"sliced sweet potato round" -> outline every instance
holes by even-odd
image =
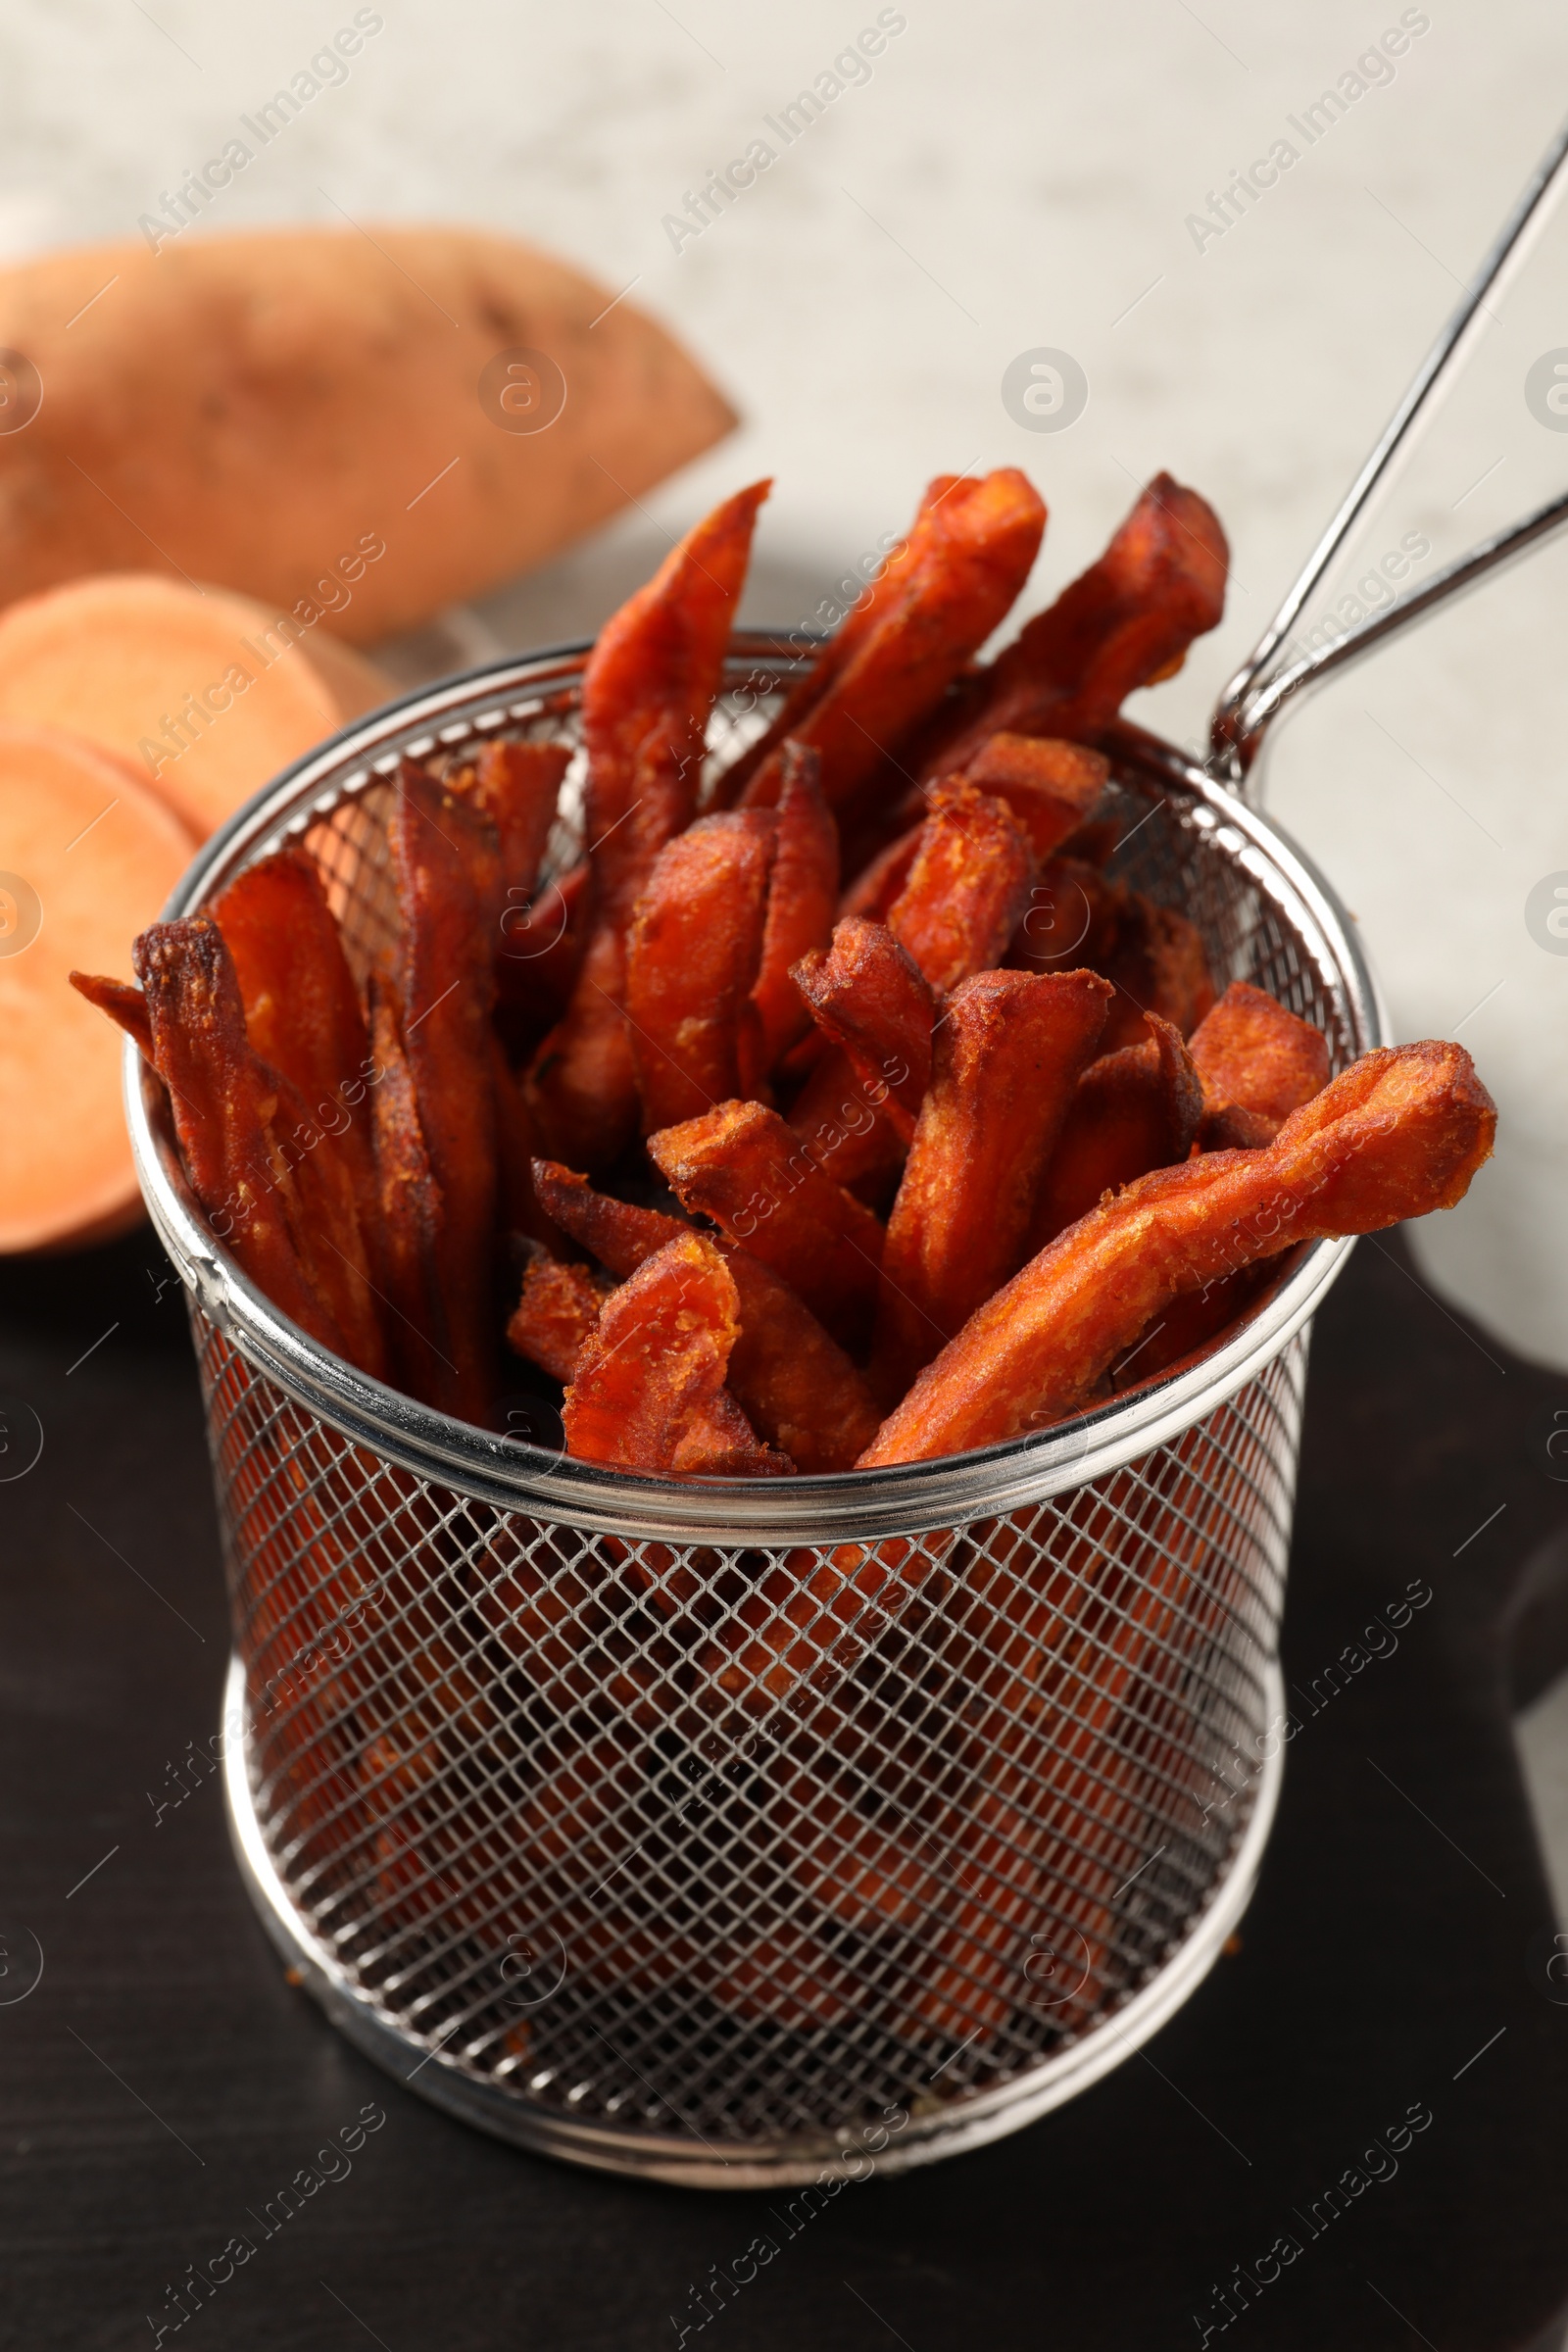
[[[195,847],[188,830],[125,763],[66,731],[0,721],[0,1251],[85,1244],[134,1223],[140,1207],[119,1089],[122,1043],[113,1025],[69,987],[73,967],[131,979],[131,939],[157,916]]]
[[[96,575],[24,600],[0,613],[0,720],[70,728],[126,760],[203,839],[279,770],[352,718],[390,697],[394,687],[372,665],[298,612],[288,616],[227,591],[192,587],[146,571]]]

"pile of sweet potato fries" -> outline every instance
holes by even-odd
[[[733,496],[695,528],[601,633],[582,681],[586,855],[572,870],[540,884],[569,746],[505,739],[399,773],[387,842],[401,926],[397,952],[359,985],[312,858],[289,849],[242,872],[205,915],[156,925],[135,943],[140,989],[78,975],[75,983],[128,1031],[167,1085],[185,1170],[215,1233],[269,1298],[318,1343],[444,1413],[497,1427],[503,1342],[560,1388],[568,1451],[633,1473],[713,1478],[838,1472],[957,1453],[1046,1427],[1193,1354],[1254,1305],[1270,1260],[1307,1239],[1368,1231],[1455,1202],[1490,1151],[1495,1111],[1462,1049],[1431,1042],[1369,1054],[1334,1079],[1320,1033],[1253,986],[1216,992],[1193,922],[1109,876],[1118,828],[1096,814],[1109,770],[1095,743],[1132,690],[1169,675],[1222,612],[1228,551],[1208,506],[1163,474],[1150,484],[1101,559],[987,665],[974,659],[1026,582],[1047,515],[1028,480],[1015,469],[933,481],[905,541],[744,756],[711,776],[708,739],[765,483]]]

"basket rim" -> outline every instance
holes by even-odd
[[[605,1468],[456,1421],[371,1379],[321,1348],[268,1300],[224,1250],[193,1197],[175,1152],[160,1087],[128,1039],[122,1061],[126,1117],[136,1173],[152,1223],[204,1315],[253,1367],[346,1438],[419,1477],[499,1508],[626,1537],[752,1546],[912,1533],[1046,1499],[1116,1469],[1200,1420],[1265,1368],[1310,1317],[1354,1246],[1352,1240],[1314,1243],[1221,1348],[1071,1422],[973,1452],[877,1469],[781,1480],[670,1481]],[[197,911],[271,837],[300,831],[407,755],[416,757],[528,715],[542,689],[570,687],[594,642],[589,638],[489,662],[389,700],[282,770],[202,846],[170,896],[165,920]],[[1184,804],[1289,911],[1342,995],[1357,1054],[1381,1043],[1384,1027],[1377,992],[1349,915],[1314,862],[1274,823],[1212,778],[1176,746],[1136,726],[1118,725],[1103,740],[1119,771]],[[734,633],[726,666],[732,674],[763,662],[783,676],[806,665],[815,633],[745,628]]]

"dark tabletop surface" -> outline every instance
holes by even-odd
[[[520,2154],[438,2114],[357,2055],[286,1979],[238,1886],[216,1779],[170,1805],[178,1760],[216,1729],[225,1653],[222,1591],[195,1378],[178,1288],[146,1232],[95,1252],[0,1270],[0,1390],[8,1394],[0,1472],[0,2344],[101,2352],[165,2342],[219,2352],[457,2352],[693,2346],[961,2351],[1215,2344],[1546,2351],[1568,2321],[1568,2008],[1552,2003],[1550,1908],[1509,1730],[1510,1708],[1568,1664],[1568,1498],[1546,1447],[1568,1382],[1512,1359],[1430,1298],[1395,1236],[1360,1245],[1316,1328],[1285,1653],[1301,1719],[1259,1888],[1234,1950],[1150,2046],[1069,2106],[995,2147],[900,2179],[853,2182],[792,2238],[767,2217],[768,2198],[623,2184]],[[247,2230],[255,2252],[177,2331],[167,2291]],[[702,2326],[704,2280],[769,2230],[779,2251]],[[1226,2326],[1213,2296],[1240,2266],[1258,2279],[1282,2234],[1301,2249]],[[250,2221],[302,2167],[337,2173],[271,2237]],[[317,2151],[367,2112],[385,2117],[353,2156],[316,2165]],[[1415,1583],[1434,1594],[1396,1637],[1366,1630]],[[1327,2221],[1324,2190],[1349,2174],[1343,2211]]]

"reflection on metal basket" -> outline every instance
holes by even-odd
[[[1185,1996],[1245,1903],[1276,1786],[1277,1645],[1310,1313],[1348,1246],[1299,1250],[1242,1329],[1200,1363],[1131,1391],[1076,1426],[960,1460],[744,1490],[643,1482],[449,1422],[321,1355],[221,1257],[183,1185],[153,1086],[130,1078],[133,1138],[153,1216],[189,1280],[229,1567],[246,1737],[228,1777],[238,1843],[270,1928],[342,2025],[420,2088],[498,2132],[584,2162],[700,2182],[751,2184],[844,2169],[851,2136],[890,2109],[907,2119],[879,2162],[906,2165],[1013,2128],[1112,2065]],[[1162,745],[1124,730],[1114,797],[1127,828],[1116,870],[1200,923],[1218,980],[1251,979],[1325,1029],[1338,1068],[1378,1041],[1371,990],[1333,896],[1275,830]],[[574,650],[419,693],[306,762],[204,852],[172,911],[187,911],[286,838],[314,852],[362,969],[391,938],[382,821],[397,756],[457,753],[493,730],[569,731],[581,656]],[[758,634],[737,643],[731,684],[790,674],[782,643]],[[715,759],[760,723],[731,696]]]

